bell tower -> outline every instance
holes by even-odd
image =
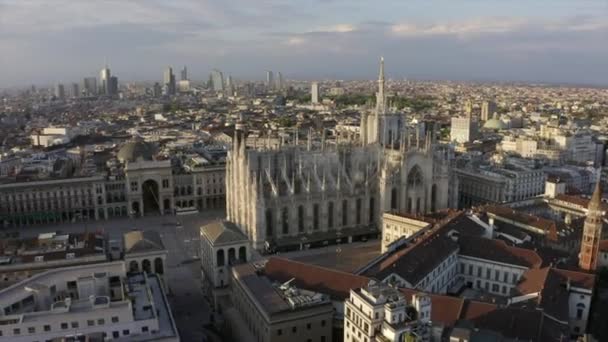
[[[588,206],[587,217],[584,224],[583,235],[581,244],[581,248],[579,256],[579,267],[584,270],[589,271],[595,271],[597,267],[599,248],[599,243],[601,238],[603,221],[602,202],[601,203],[602,193],[602,189],[601,182],[598,180],[593,194]]]

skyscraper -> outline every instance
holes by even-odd
[[[234,92],[234,87],[233,83],[232,76],[228,75],[227,79],[226,80],[226,91],[229,96],[232,96]]]
[[[78,83],[72,83],[71,86],[70,91],[70,95],[72,98],[76,98],[80,97],[80,88]]]
[[[169,95],[175,95],[176,91],[176,84],[175,77],[174,75],[171,67],[167,67],[164,72],[163,83],[165,87],[168,96]]]
[[[112,96],[114,96],[118,94],[118,80],[116,76],[111,76],[108,81],[107,84],[107,95]]]
[[[98,90],[97,85],[97,79],[94,77],[85,77],[83,81],[83,89],[86,96],[92,96],[97,95]]]
[[[599,245],[602,235],[603,220],[602,201],[602,189],[601,182],[598,178],[594,192],[588,206],[587,216],[584,223],[583,234],[581,244],[581,248],[579,256],[579,267],[584,270],[589,271],[596,271],[598,264]]]
[[[319,102],[319,86],[318,82],[312,82],[311,87],[311,103],[314,104],[318,104]]]
[[[277,83],[277,90],[283,90],[283,76],[281,72],[278,72]]]
[[[267,78],[266,82],[268,89],[273,89],[274,85],[274,76],[272,71],[267,71],[267,73],[266,78]]]
[[[181,80],[183,81],[188,80],[188,75],[187,68],[185,65],[181,71]]]
[[[223,92],[224,90],[224,84],[223,75],[221,71],[217,69],[214,69],[211,74],[211,78],[213,85],[213,87],[214,91],[219,92]]]
[[[62,84],[57,84],[55,87],[55,97],[62,100],[65,99],[65,92],[64,85]]]
[[[111,72],[107,64],[101,69],[100,73],[99,88],[98,90],[100,94],[111,95],[108,91],[108,86],[109,80],[111,76]]]
[[[481,121],[486,121],[493,117],[493,114],[497,111],[497,107],[495,102],[491,101],[485,101],[482,103],[481,112],[481,118],[480,116]]]
[[[156,82],[153,87],[153,97],[160,97],[162,94],[162,89],[161,85],[157,82]]]

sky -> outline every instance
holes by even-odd
[[[237,79],[264,79],[266,70],[281,71],[287,79],[372,79],[377,77],[378,58],[385,56],[387,76],[394,78],[494,81],[554,82],[608,85],[608,0],[0,0],[0,87],[76,82],[87,76],[97,76],[106,59],[118,81],[161,80],[164,67],[172,65],[176,74],[183,65],[188,65],[190,79],[205,80],[212,69],[217,68]]]

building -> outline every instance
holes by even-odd
[[[257,249],[286,250],[320,246],[345,239],[349,242],[376,236],[379,228],[380,213],[395,210],[412,213],[427,213],[453,205],[455,193],[449,186],[451,153],[448,147],[436,143],[436,135],[432,129],[405,128],[405,114],[387,114],[385,106],[383,68],[382,66],[376,113],[367,116],[361,124],[364,137],[361,142],[348,142],[331,148],[324,145],[322,137],[319,148],[313,148],[310,135],[308,146],[284,145],[277,149],[266,148],[246,149],[247,126],[241,121],[237,124],[233,148],[229,153],[227,165],[227,219],[237,224]]]
[[[491,119],[497,111],[497,107],[495,102],[491,101],[484,101],[482,104],[481,109],[481,113],[480,120],[485,122]]]
[[[184,81],[189,80],[188,75],[187,67],[185,66],[184,66],[180,73],[181,78],[179,79],[182,81]]]
[[[311,103],[314,105],[319,103],[319,97],[320,93],[319,90],[319,86],[318,82],[312,82],[311,87]]]
[[[273,90],[275,88],[275,84],[273,72],[271,71],[267,71],[266,76],[266,83],[267,87],[269,90]]]
[[[474,141],[478,135],[478,125],[477,121],[469,117],[454,117],[451,119],[450,140],[459,143],[466,143]]]
[[[36,238],[16,239],[3,239],[0,245],[0,250],[2,257],[0,257],[0,289],[24,280],[34,275],[50,269],[73,266],[90,263],[99,263],[108,261],[109,252],[106,237],[100,232],[76,234],[59,234],[53,232],[40,234]]]
[[[594,271],[598,268],[599,256],[599,248],[602,237],[603,219],[604,214],[601,201],[602,195],[602,188],[601,181],[598,181],[592,197],[589,203],[587,216],[584,223],[583,234],[580,253],[579,256],[579,267],[584,270],[589,271]]]
[[[55,92],[54,94],[56,98],[60,100],[64,100],[66,96],[64,84],[57,84],[55,87]]]
[[[224,91],[224,79],[223,74],[220,70],[214,69],[211,73],[211,79],[213,87],[213,90],[218,93],[223,93]]]
[[[165,95],[169,95],[169,96],[177,94],[176,93],[176,84],[175,75],[174,75],[171,67],[167,67],[164,71],[163,76],[163,87],[164,85],[166,91]]]
[[[203,281],[206,286],[210,288],[222,288],[229,285],[230,277],[230,267],[238,264],[245,263],[250,261],[249,241],[245,235],[241,233],[237,226],[230,222],[226,221],[221,221],[209,224],[200,228],[200,236],[201,266],[203,274]]]
[[[95,175],[83,177],[47,178],[25,182],[17,181],[0,185],[0,225],[17,227],[34,224],[47,224],[64,222],[96,220],[119,217],[167,214],[181,208],[195,208],[199,210],[222,207],[225,202],[225,165],[223,160],[199,160],[195,158],[188,160],[186,166],[179,172],[174,173],[170,160],[155,160],[155,145],[141,141],[130,141],[123,145],[117,153],[115,161],[117,168],[112,175]]]
[[[94,77],[87,77],[83,79],[83,93],[87,96],[94,96],[98,94],[98,88],[97,79]]]
[[[284,81],[282,72],[278,72],[277,83],[277,90],[282,91],[284,87]]]
[[[111,72],[107,64],[100,70],[99,85],[98,90],[100,94],[105,95],[111,95],[110,91],[109,90],[110,85],[109,84],[111,76]]]
[[[262,268],[253,264],[244,264],[232,267],[231,294],[232,308],[225,310],[225,314],[229,328],[233,335],[230,341],[248,341],[273,342],[277,341],[304,342],[312,341],[327,342],[332,341],[332,323],[334,311],[330,298],[324,294],[298,288],[289,283],[274,283],[262,273]]]
[[[168,252],[165,248],[160,236],[158,232],[154,231],[148,231],[134,230],[123,235],[123,258],[125,263],[128,267],[128,271],[133,273],[142,272],[149,274],[153,273],[158,275],[164,283],[164,271],[166,268],[166,260]]]
[[[389,213],[383,213],[382,218],[382,253],[384,253],[388,250],[390,245],[401,239],[408,239],[417,234],[418,234],[431,227],[434,221],[426,216],[421,216],[387,212]]]
[[[429,296],[422,294],[415,294],[411,303],[407,302],[405,296],[400,290],[382,283],[376,283],[371,280],[368,286],[358,289],[351,290],[349,300],[345,301],[344,318],[344,329],[343,342],[350,342],[364,341],[375,342],[431,341],[431,310],[432,304]]]
[[[80,97],[81,93],[80,92],[80,88],[78,83],[72,83],[71,86],[70,91],[70,95],[72,98],[76,98]]]
[[[128,273],[123,260],[114,262],[89,264],[52,269],[35,275],[0,291],[0,336],[17,342],[80,338],[84,339],[96,336],[105,341],[130,339],[137,340],[179,341],[179,337],[161,281],[155,274],[137,273]]]
[[[118,79],[116,76],[112,76],[108,79],[107,88],[107,93],[105,93],[109,96],[114,96],[118,95]]]

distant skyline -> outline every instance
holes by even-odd
[[[214,67],[239,79],[265,79],[267,70],[281,71],[286,78],[313,79],[375,79],[379,56],[386,56],[387,77],[402,78],[458,80],[516,81],[608,85],[608,1],[598,0],[386,0],[382,1],[348,0],[229,0],[134,0],[130,1],[108,0],[101,1],[79,0],[0,0],[0,87],[79,82],[85,77],[98,75],[106,56],[113,74],[121,81],[162,80],[162,72],[168,64],[178,69],[187,64],[190,78],[205,81]]]

